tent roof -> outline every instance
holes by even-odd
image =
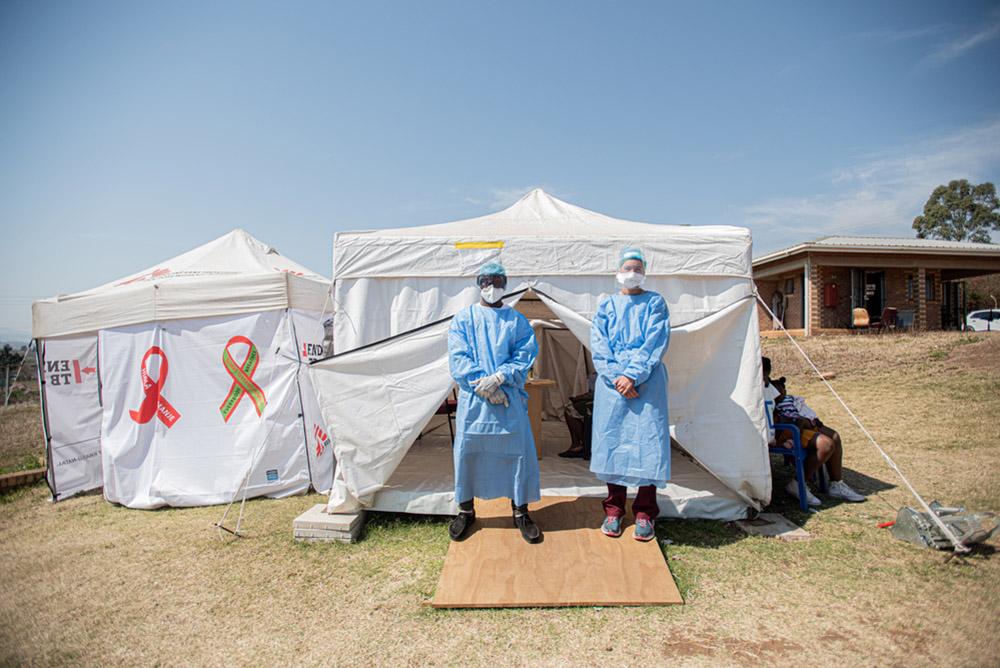
[[[218,238],[193,249],[128,276],[78,294],[85,294],[113,290],[119,287],[139,282],[202,279],[213,276],[231,276],[260,273],[287,272],[319,282],[329,282],[324,277],[280,254],[277,249],[257,239],[244,230],[237,228]]]
[[[536,187],[507,209],[478,217],[448,223],[355,233],[360,234],[375,234],[388,237],[429,236],[495,237],[499,231],[505,236],[546,236],[563,237],[620,235],[659,236],[666,234],[688,234],[693,230],[699,234],[730,233],[742,230],[727,226],[702,226],[698,227],[654,224],[618,219],[561,200]]]
[[[33,305],[33,337],[42,338],[94,331],[112,327],[181,318],[244,314],[289,307],[321,311],[329,288],[329,280],[282,255],[274,248],[241,229],[234,230],[203,245],[123,278],[82,292],[36,301]]]
[[[562,201],[536,188],[506,210],[475,218],[434,225],[339,233],[334,241],[334,279],[395,276],[444,276],[469,275],[485,259],[501,259],[510,274],[600,274],[614,271],[622,245],[642,245],[652,272],[750,277],[750,232],[746,228],[720,225],[690,226],[642,223],[615,218]]]

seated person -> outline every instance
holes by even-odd
[[[569,403],[564,411],[564,416],[571,438],[571,446],[566,451],[559,453],[558,457],[569,458],[580,458],[589,461],[591,457],[591,443],[590,434],[586,432],[587,418],[592,416],[594,396],[594,386],[596,379],[596,374],[592,374],[588,379],[589,388],[586,393],[571,397]]]
[[[771,364],[769,358],[763,357],[763,372],[766,398],[773,398],[773,424],[782,423],[793,424],[800,429],[802,443],[807,452],[805,476],[808,482],[824,463],[830,478],[828,497],[853,502],[863,502],[866,498],[852,489],[842,479],[843,447],[839,433],[824,424],[801,397],[787,394],[784,377],[771,381]],[[783,447],[792,448],[791,432],[779,430],[774,440]],[[798,484],[793,478],[786,486],[786,491],[798,500]],[[821,501],[806,488],[808,505],[821,506]]]

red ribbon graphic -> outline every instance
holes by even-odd
[[[157,346],[152,346],[145,353],[141,362],[141,377],[143,385],[144,398],[138,410],[129,410],[129,415],[136,423],[143,424],[147,423],[155,416],[169,428],[182,416],[161,393],[168,371],[168,360],[163,350]],[[151,380],[147,371],[147,361],[153,355],[157,355],[161,360],[159,376],[155,382]]]

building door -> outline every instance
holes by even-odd
[[[862,288],[863,292],[862,298],[864,308],[868,311],[871,322],[876,322],[880,321],[881,316],[884,305],[884,272],[880,271],[863,271],[864,280]]]

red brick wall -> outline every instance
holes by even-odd
[[[819,306],[819,327],[824,328],[844,328],[849,327],[852,321],[851,304],[851,277],[849,268],[841,267],[820,266],[815,268],[819,273],[820,283]],[[825,291],[828,284],[837,284],[837,303],[832,307],[827,307],[825,299]]]
[[[756,280],[755,283],[758,293],[770,306],[770,300],[777,285],[777,281],[767,280]],[[757,310],[759,327],[760,331],[767,331],[773,329],[771,316],[765,310],[761,304],[757,301]]]
[[[798,329],[803,328],[802,309],[802,276],[800,272],[796,274],[772,279],[762,279],[754,281],[759,294],[770,307],[772,298],[776,289],[785,294],[786,286],[786,279],[794,279],[794,289],[792,294],[786,295],[787,304],[784,322],[788,329]],[[758,302],[757,308],[760,331],[773,330],[771,317]]]

